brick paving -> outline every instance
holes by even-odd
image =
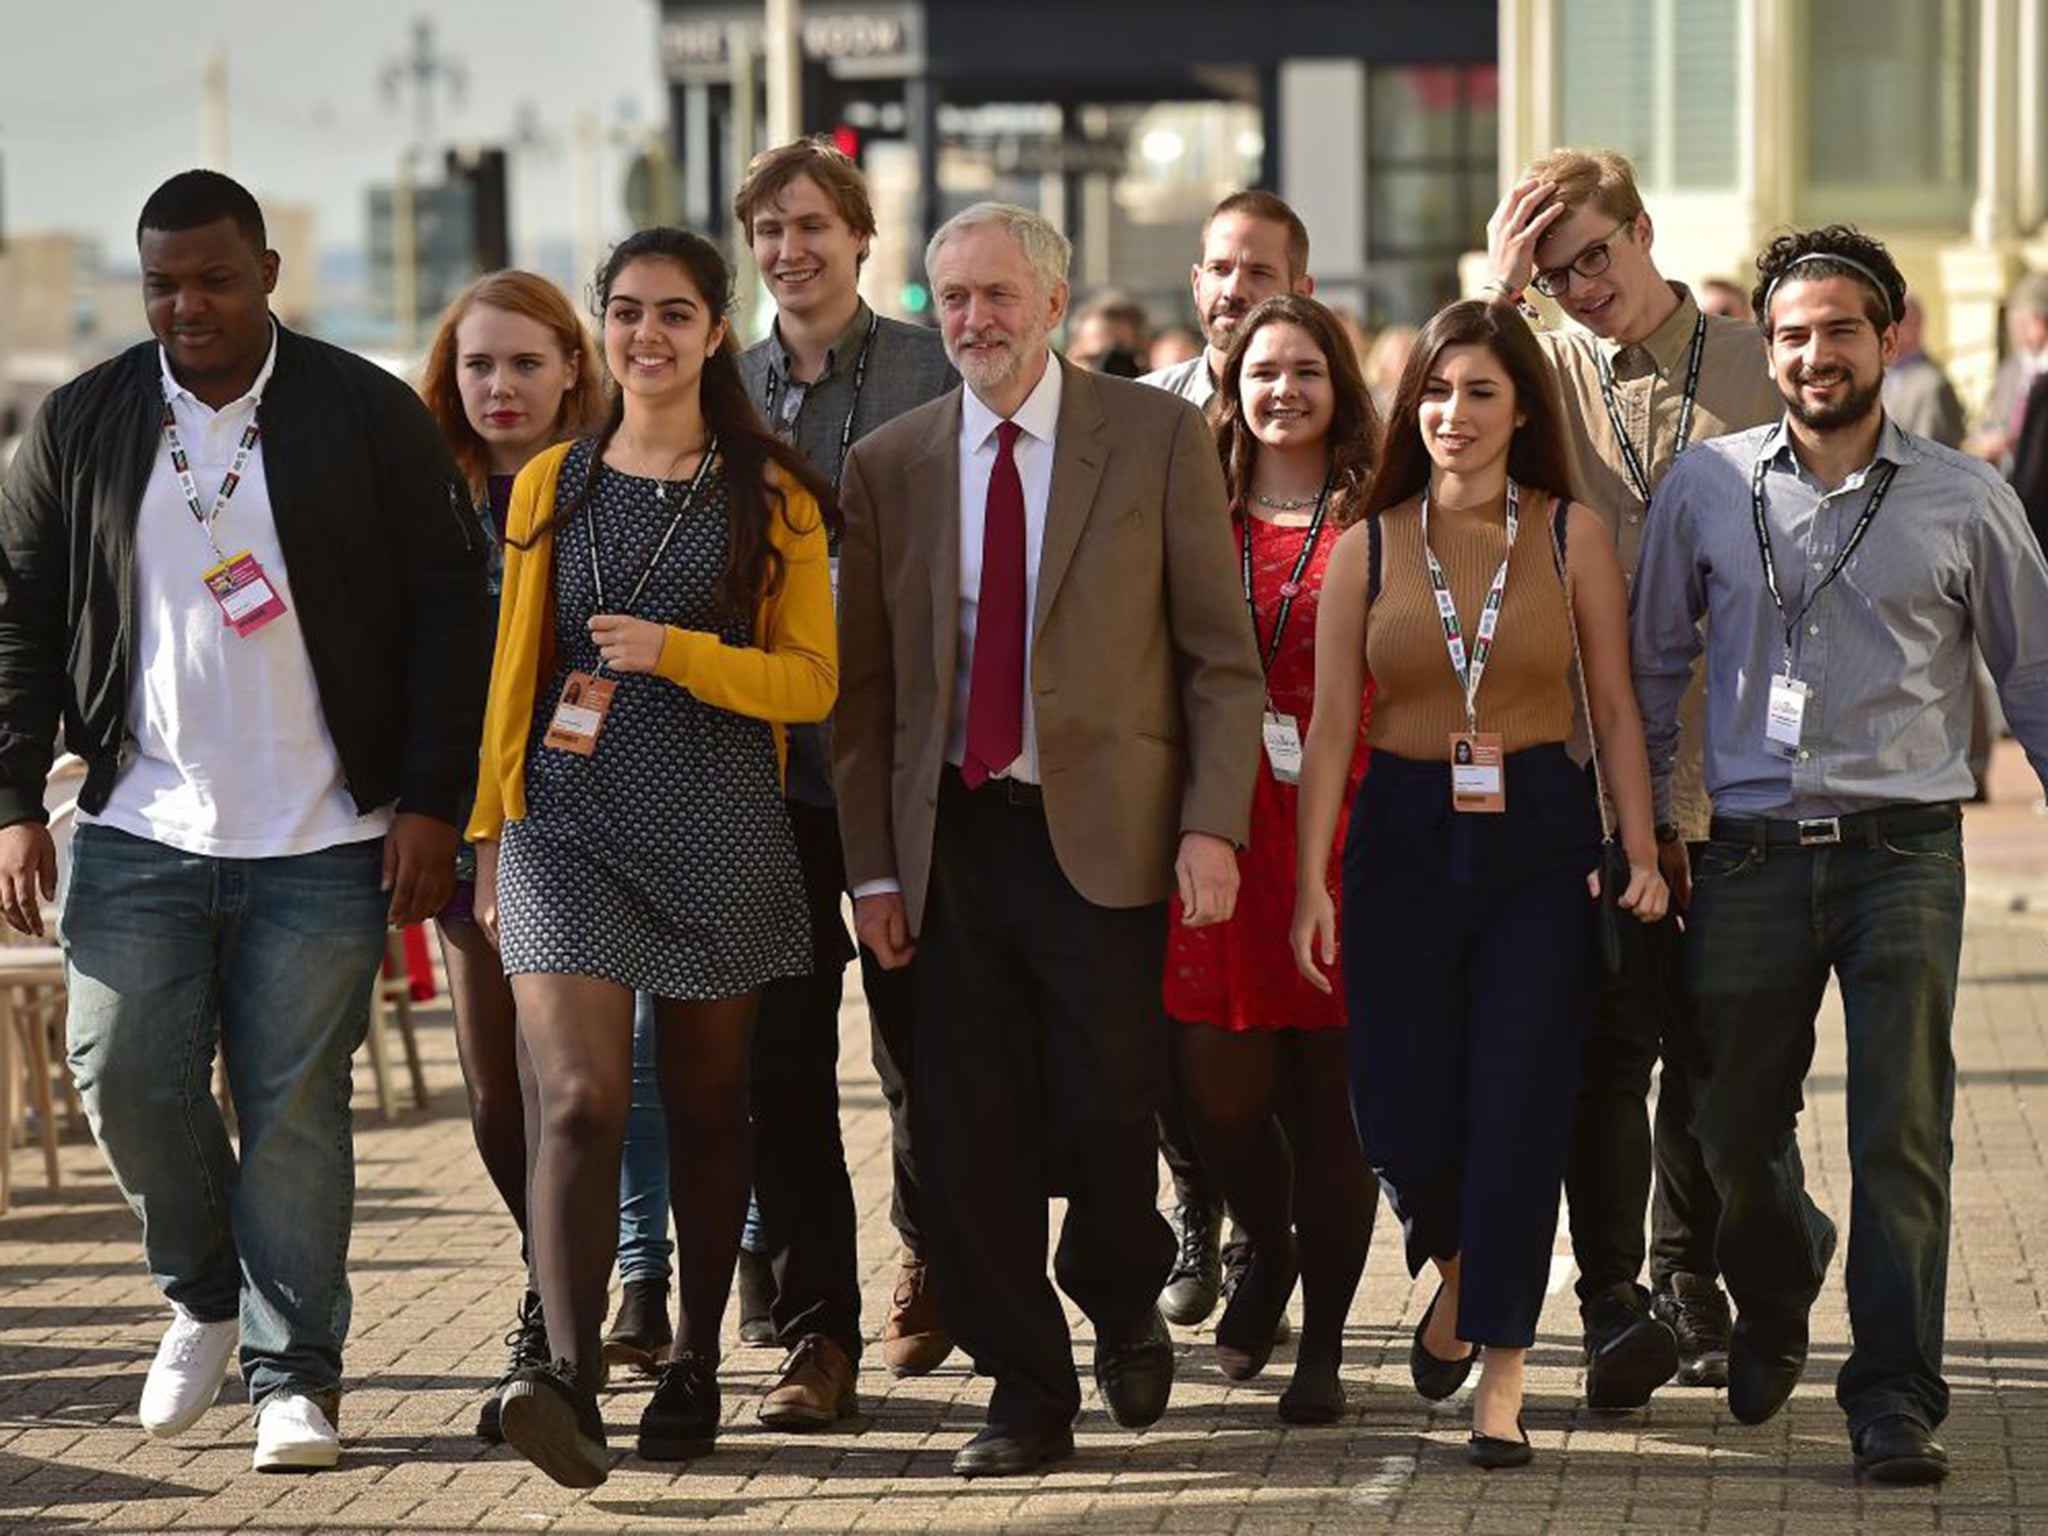
[[[1948,1363],[1955,1403],[1944,1433],[1957,1473],[1942,1490],[1867,1490],[1854,1483],[1831,1383],[1847,1338],[1838,1264],[1816,1312],[1814,1361],[1788,1410],[1759,1429],[1735,1424],[1717,1394],[1666,1389],[1644,1414],[1594,1416],[1580,1405],[1568,1267],[1562,1263],[1529,1369],[1529,1426],[1539,1457],[1530,1470],[1484,1475],[1464,1462],[1465,1400],[1431,1410],[1408,1387],[1405,1345],[1429,1293],[1405,1276],[1387,1212],[1347,1336],[1346,1376],[1355,1406],[1338,1427],[1284,1430],[1273,1413],[1292,1353],[1283,1347],[1262,1380],[1233,1386],[1217,1373],[1207,1331],[1176,1330],[1180,1375],[1169,1416],[1143,1435],[1116,1430],[1090,1391],[1077,1430],[1079,1456],[1044,1478],[967,1485],[948,1475],[951,1452],[978,1421],[986,1390],[957,1357],[932,1378],[897,1383],[874,1363],[861,1377],[862,1415],[843,1431],[804,1437],[763,1430],[751,1412],[779,1357],[728,1343],[725,1431],[715,1455],[676,1471],[621,1456],[605,1488],[573,1495],[469,1434],[480,1391],[496,1374],[519,1281],[515,1245],[471,1146],[445,1013],[422,1015],[432,1105],[384,1125],[359,1077],[360,1202],[352,1260],[356,1297],[342,1468],[307,1479],[250,1473],[251,1427],[238,1377],[198,1427],[176,1442],[149,1441],[135,1425],[135,1403],[166,1311],[140,1268],[136,1229],[88,1142],[66,1145],[62,1194],[44,1192],[36,1159],[17,1151],[17,1207],[0,1221],[0,1530],[663,1531],[694,1527],[883,1530],[1453,1531],[1528,1536],[1536,1532],[2048,1532],[2048,918],[2048,820],[2031,814],[2032,780],[2006,748],[1993,806],[1971,813],[1972,902],[1955,1045],[1960,1066]],[[886,1215],[887,1131],[856,1002],[846,1014],[844,1127],[859,1196],[868,1331],[878,1328],[894,1259]],[[1817,1197],[1844,1222],[1848,1204],[1840,1019],[1830,1013],[1801,1132]],[[615,1451],[627,1451],[646,1389],[628,1386],[605,1403]]]

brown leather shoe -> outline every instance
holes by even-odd
[[[799,1430],[826,1428],[858,1411],[854,1366],[842,1348],[825,1334],[815,1333],[804,1336],[784,1361],[779,1381],[760,1401],[757,1417],[763,1424],[782,1429]]]
[[[894,1376],[922,1376],[937,1368],[953,1351],[953,1341],[941,1322],[932,1290],[928,1268],[924,1259],[906,1248],[901,1254],[891,1310],[882,1330],[883,1359]]]

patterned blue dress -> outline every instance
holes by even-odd
[[[613,674],[616,690],[592,756],[547,747],[542,739],[570,671],[596,672],[600,658],[586,628],[597,601],[584,518],[595,517],[605,598],[617,612],[646,567],[683,498],[683,489],[600,466],[588,505],[554,530],[555,675],[538,693],[525,766],[527,815],[504,826],[499,865],[500,950],[507,973],[587,974],[665,998],[701,1000],[735,996],[775,978],[807,974],[811,965],[809,919],[769,724],[707,703],[657,674]],[[645,620],[716,634],[729,646],[751,645],[750,620],[719,613],[713,592],[726,558],[729,504],[721,466],[708,474],[632,612]],[[584,485],[594,445],[586,439],[569,452],[558,481],[558,508]]]

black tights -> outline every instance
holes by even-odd
[[[1255,1249],[1279,1252],[1292,1231],[1299,1249],[1304,1312],[1297,1364],[1320,1361],[1333,1365],[1341,1358],[1343,1330],[1368,1251],[1378,1198],[1354,1131],[1342,1030],[1230,1031],[1204,1024],[1174,1025],[1178,1071],[1199,1154]]]
[[[620,1162],[631,1097],[632,992],[589,976],[535,975],[514,977],[520,1027],[539,1087],[540,1131],[530,1207],[533,1258],[553,1353],[572,1364],[586,1386],[594,1385],[617,1241]],[[714,1358],[752,1183],[747,1079],[757,993],[705,1002],[656,999],[660,1083],[670,1150],[671,1197],[676,1229],[679,1319],[674,1346]]]
[[[441,920],[437,924],[448,981],[459,1058],[467,1090],[473,1134],[486,1171],[520,1232],[522,1260],[530,1261],[526,1242],[528,1193],[533,1155],[539,1143],[539,1102],[529,1057],[517,1029],[514,996],[496,949],[476,923]],[[529,1289],[534,1288],[529,1263]]]

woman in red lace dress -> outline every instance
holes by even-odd
[[[1238,328],[1211,409],[1233,505],[1243,570],[1268,684],[1264,750],[1235,916],[1227,925],[1171,928],[1163,996],[1176,1028],[1177,1068],[1198,1151],[1252,1245],[1254,1259],[1216,1327],[1219,1365],[1233,1379],[1247,1379],[1263,1369],[1297,1277],[1302,1281],[1304,1313],[1294,1377],[1278,1408],[1289,1423],[1323,1423],[1340,1416],[1346,1399],[1339,1378],[1343,1325],[1365,1261],[1377,1196],[1358,1146],[1347,1098],[1343,1000],[1310,987],[1294,967],[1288,936],[1294,905],[1296,777],[1313,694],[1315,611],[1344,503],[1363,496],[1378,450],[1380,429],[1351,347],[1332,313],[1314,300],[1288,294],[1262,302]],[[1351,784],[1364,774],[1365,750],[1362,725]]]

